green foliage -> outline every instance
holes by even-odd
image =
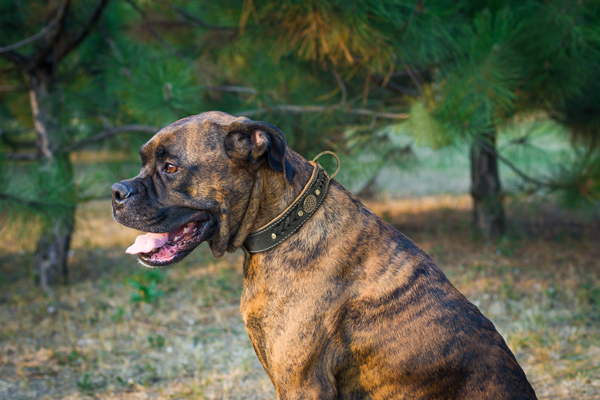
[[[334,147],[341,161],[340,176],[335,178],[351,187],[355,186],[360,190],[370,190],[367,185],[373,185],[380,172],[384,169],[399,171],[411,170],[418,163],[412,149],[412,141],[408,140],[402,136],[403,125],[392,125],[375,128],[359,126],[346,130],[343,142],[347,145],[343,148]],[[337,166],[333,158],[325,156],[318,160],[331,174]]]
[[[166,341],[165,337],[159,334],[150,334],[149,336],[148,334],[148,339],[149,343],[152,348],[160,349],[164,347]]]
[[[130,301],[133,303],[142,303],[151,304],[157,302],[159,298],[165,295],[164,291],[158,288],[158,284],[162,281],[164,277],[162,271],[155,269],[143,271],[136,274],[132,280],[128,283],[136,290],[130,294]]]
[[[576,149],[572,158],[561,160],[556,164],[556,171],[553,175],[551,190],[558,197],[562,204],[570,208],[576,209],[581,208],[592,210],[597,208],[598,201],[600,201],[600,149],[595,149],[591,150],[587,149]]]
[[[360,63],[369,63],[373,69],[381,73],[387,70],[387,66],[394,57],[394,51],[380,30],[375,27],[372,20],[376,20],[380,24],[394,24],[397,20],[383,8],[375,7],[370,8],[372,15],[367,12],[352,12],[352,8],[343,3],[332,1],[295,1],[282,4],[274,2],[257,10],[257,20],[266,25],[266,33],[276,39],[275,46],[279,54],[296,53],[300,59],[320,62],[323,66],[329,62],[335,65],[345,64],[351,66],[357,64],[356,59],[361,59]]]
[[[499,152],[514,162],[518,162],[523,166],[526,173],[546,179],[550,171],[548,167],[554,163],[558,155],[563,156],[571,151],[568,141],[564,139],[566,131],[564,127],[549,119],[517,118],[504,124],[500,133],[500,139],[497,148]]]
[[[84,392],[89,393],[93,392],[91,383],[90,382],[90,373],[87,372],[82,375],[80,379],[77,383],[77,386]]]
[[[188,62],[170,57],[150,57],[145,54],[136,57],[134,62],[127,67],[115,82],[118,88],[116,92],[126,113],[134,120],[143,121],[158,126],[164,126],[184,117],[195,114],[201,110],[205,109],[196,79],[194,69]]]
[[[94,376],[89,372],[84,372],[76,383],[80,391],[88,395],[93,395],[94,391],[95,391],[106,385],[105,384],[106,378],[103,376]]]
[[[569,2],[565,0],[555,0],[548,2],[528,1],[523,4],[522,19],[517,36],[516,47],[521,55],[524,76],[528,78],[521,83],[531,102],[553,108],[561,105],[573,95],[579,92],[596,79],[589,79],[596,75],[595,70],[600,60],[600,31],[598,27],[600,23],[600,3],[593,1]]]
[[[120,322],[125,314],[124,309],[121,307],[117,307],[114,313],[110,317],[112,321],[116,323]]]
[[[480,133],[516,131],[513,126],[552,118],[566,128],[560,132],[576,139],[568,161],[557,163],[555,175],[542,177],[566,205],[591,204],[600,196],[596,153],[600,140],[600,88],[596,79],[600,64],[600,3],[595,1],[539,0],[450,1],[380,0],[356,1],[249,1],[193,2],[185,0],[155,2],[132,0],[136,7],[129,2],[110,2],[89,34],[68,57],[56,61],[56,84],[49,94],[55,106],[61,146],[70,154],[70,147],[114,126],[132,123],[164,126],[190,114],[216,109],[269,122],[281,128],[293,148],[308,158],[327,148],[338,151],[344,165],[340,179],[354,184],[369,182],[384,167],[406,168],[416,164],[411,145],[428,145],[435,149],[468,143]],[[105,195],[110,181],[130,176],[131,164],[98,163],[72,169],[65,163],[16,163],[0,157],[0,204],[8,215],[51,221],[57,209],[74,210],[76,203]],[[0,87],[19,88],[0,92],[0,153],[39,153],[25,74],[6,54],[0,57]],[[58,2],[0,0],[0,47],[32,37],[56,16]],[[509,135],[499,151],[510,159],[528,156],[542,157],[531,134]],[[150,136],[124,134],[86,147],[95,151],[105,147],[130,156]],[[64,30],[67,39],[80,32],[95,2],[84,0],[71,3]],[[44,41],[35,41],[17,50],[26,56],[34,53]],[[410,118],[402,123],[377,114],[410,113]],[[138,294],[137,302],[152,302],[152,296]],[[151,289],[151,279],[144,288]]]
[[[427,107],[424,101],[415,101],[411,106],[409,111],[410,117],[402,126],[402,129],[408,134],[414,137],[417,144],[422,145],[427,145],[435,149],[450,145],[457,139],[458,135],[453,134],[453,130],[439,119],[435,117]]]
[[[74,363],[80,362],[82,358],[82,355],[75,349],[74,349],[68,354],[67,358],[69,362],[73,364]]]
[[[580,92],[576,93],[565,100],[563,104],[559,106],[553,116],[561,123],[565,126],[570,128],[570,133],[575,142],[584,146],[596,148],[600,147],[600,111],[600,83],[595,77],[585,84]],[[600,70],[600,63],[589,67],[594,70]]]
[[[3,211],[4,224],[0,229],[7,227],[14,229],[14,225],[22,227],[21,233],[28,233],[32,227],[36,226],[40,223],[45,227],[51,226],[65,214],[75,207],[77,200],[76,186],[69,175],[64,173],[64,166],[59,162],[47,164],[43,168],[36,164],[25,166],[20,166],[14,163],[3,162],[0,158],[3,169],[0,175],[0,206]]]
[[[455,135],[475,135],[492,129],[504,119],[514,115],[517,85],[521,77],[520,68],[512,44],[518,22],[514,12],[509,9],[503,9],[495,13],[485,9],[474,14],[472,26],[468,29],[461,45],[461,50],[455,59],[455,63],[440,71],[439,81],[426,96],[431,111],[444,127]]]

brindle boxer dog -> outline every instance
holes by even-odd
[[[328,190],[322,179],[323,199],[307,204],[314,213],[277,245],[261,252],[246,252],[241,310],[243,319],[257,355],[273,383],[280,399],[536,399],[534,392],[517,361],[492,323],[450,283],[430,257],[400,232],[379,218],[341,185],[332,179]],[[127,226],[149,233],[140,237],[128,251],[137,254],[141,263],[153,267],[176,263],[206,240],[216,258],[249,244],[248,237],[281,215],[301,195],[318,167],[288,148],[283,134],[272,125],[218,112],[208,112],[181,120],[161,130],[141,148],[142,166],[139,176],[112,185],[114,219]]]

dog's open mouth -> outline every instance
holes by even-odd
[[[171,232],[159,233],[147,233],[137,237],[135,243],[125,251],[130,254],[137,254],[141,263],[150,267],[160,267],[172,264],[178,262],[186,256],[201,243],[207,239],[212,232],[214,227],[214,219],[210,213],[204,212],[198,220],[190,222]]]

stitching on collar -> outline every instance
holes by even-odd
[[[328,191],[330,179],[325,170],[316,162],[314,162],[314,169],[311,179],[301,193],[285,211],[259,230],[250,234],[245,240],[243,244],[244,249],[251,253],[256,253],[265,251],[273,248],[285,241],[311,218],[318,209],[325,197]],[[285,223],[286,219],[293,212],[301,212],[302,215],[288,223],[287,229],[289,229],[285,236],[272,238],[275,234],[275,230]],[[317,202],[314,209],[308,212],[304,208],[304,200],[311,195],[316,197]],[[317,183],[321,183],[319,195],[317,195],[315,187]]]

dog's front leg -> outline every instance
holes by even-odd
[[[306,399],[338,399],[338,393],[335,375],[336,365],[334,361],[336,357],[323,344],[330,342],[325,338],[311,330],[310,334],[298,335],[298,329],[293,327],[287,332],[280,330],[269,329],[268,321],[263,320],[255,315],[245,317],[246,326],[253,346],[258,357],[274,385],[279,399],[283,400]],[[273,339],[269,333],[278,332],[277,338]],[[305,336],[303,341],[300,336]]]
[[[285,343],[279,342],[275,346],[288,351],[274,351],[267,361],[265,353],[255,346],[257,354],[274,385],[279,399],[284,400],[309,399],[319,399],[330,400],[338,399],[337,383],[334,374],[335,365],[329,362],[334,358],[328,352],[314,351],[310,345],[297,343],[294,347],[287,346]],[[322,342],[318,338],[316,342]]]

